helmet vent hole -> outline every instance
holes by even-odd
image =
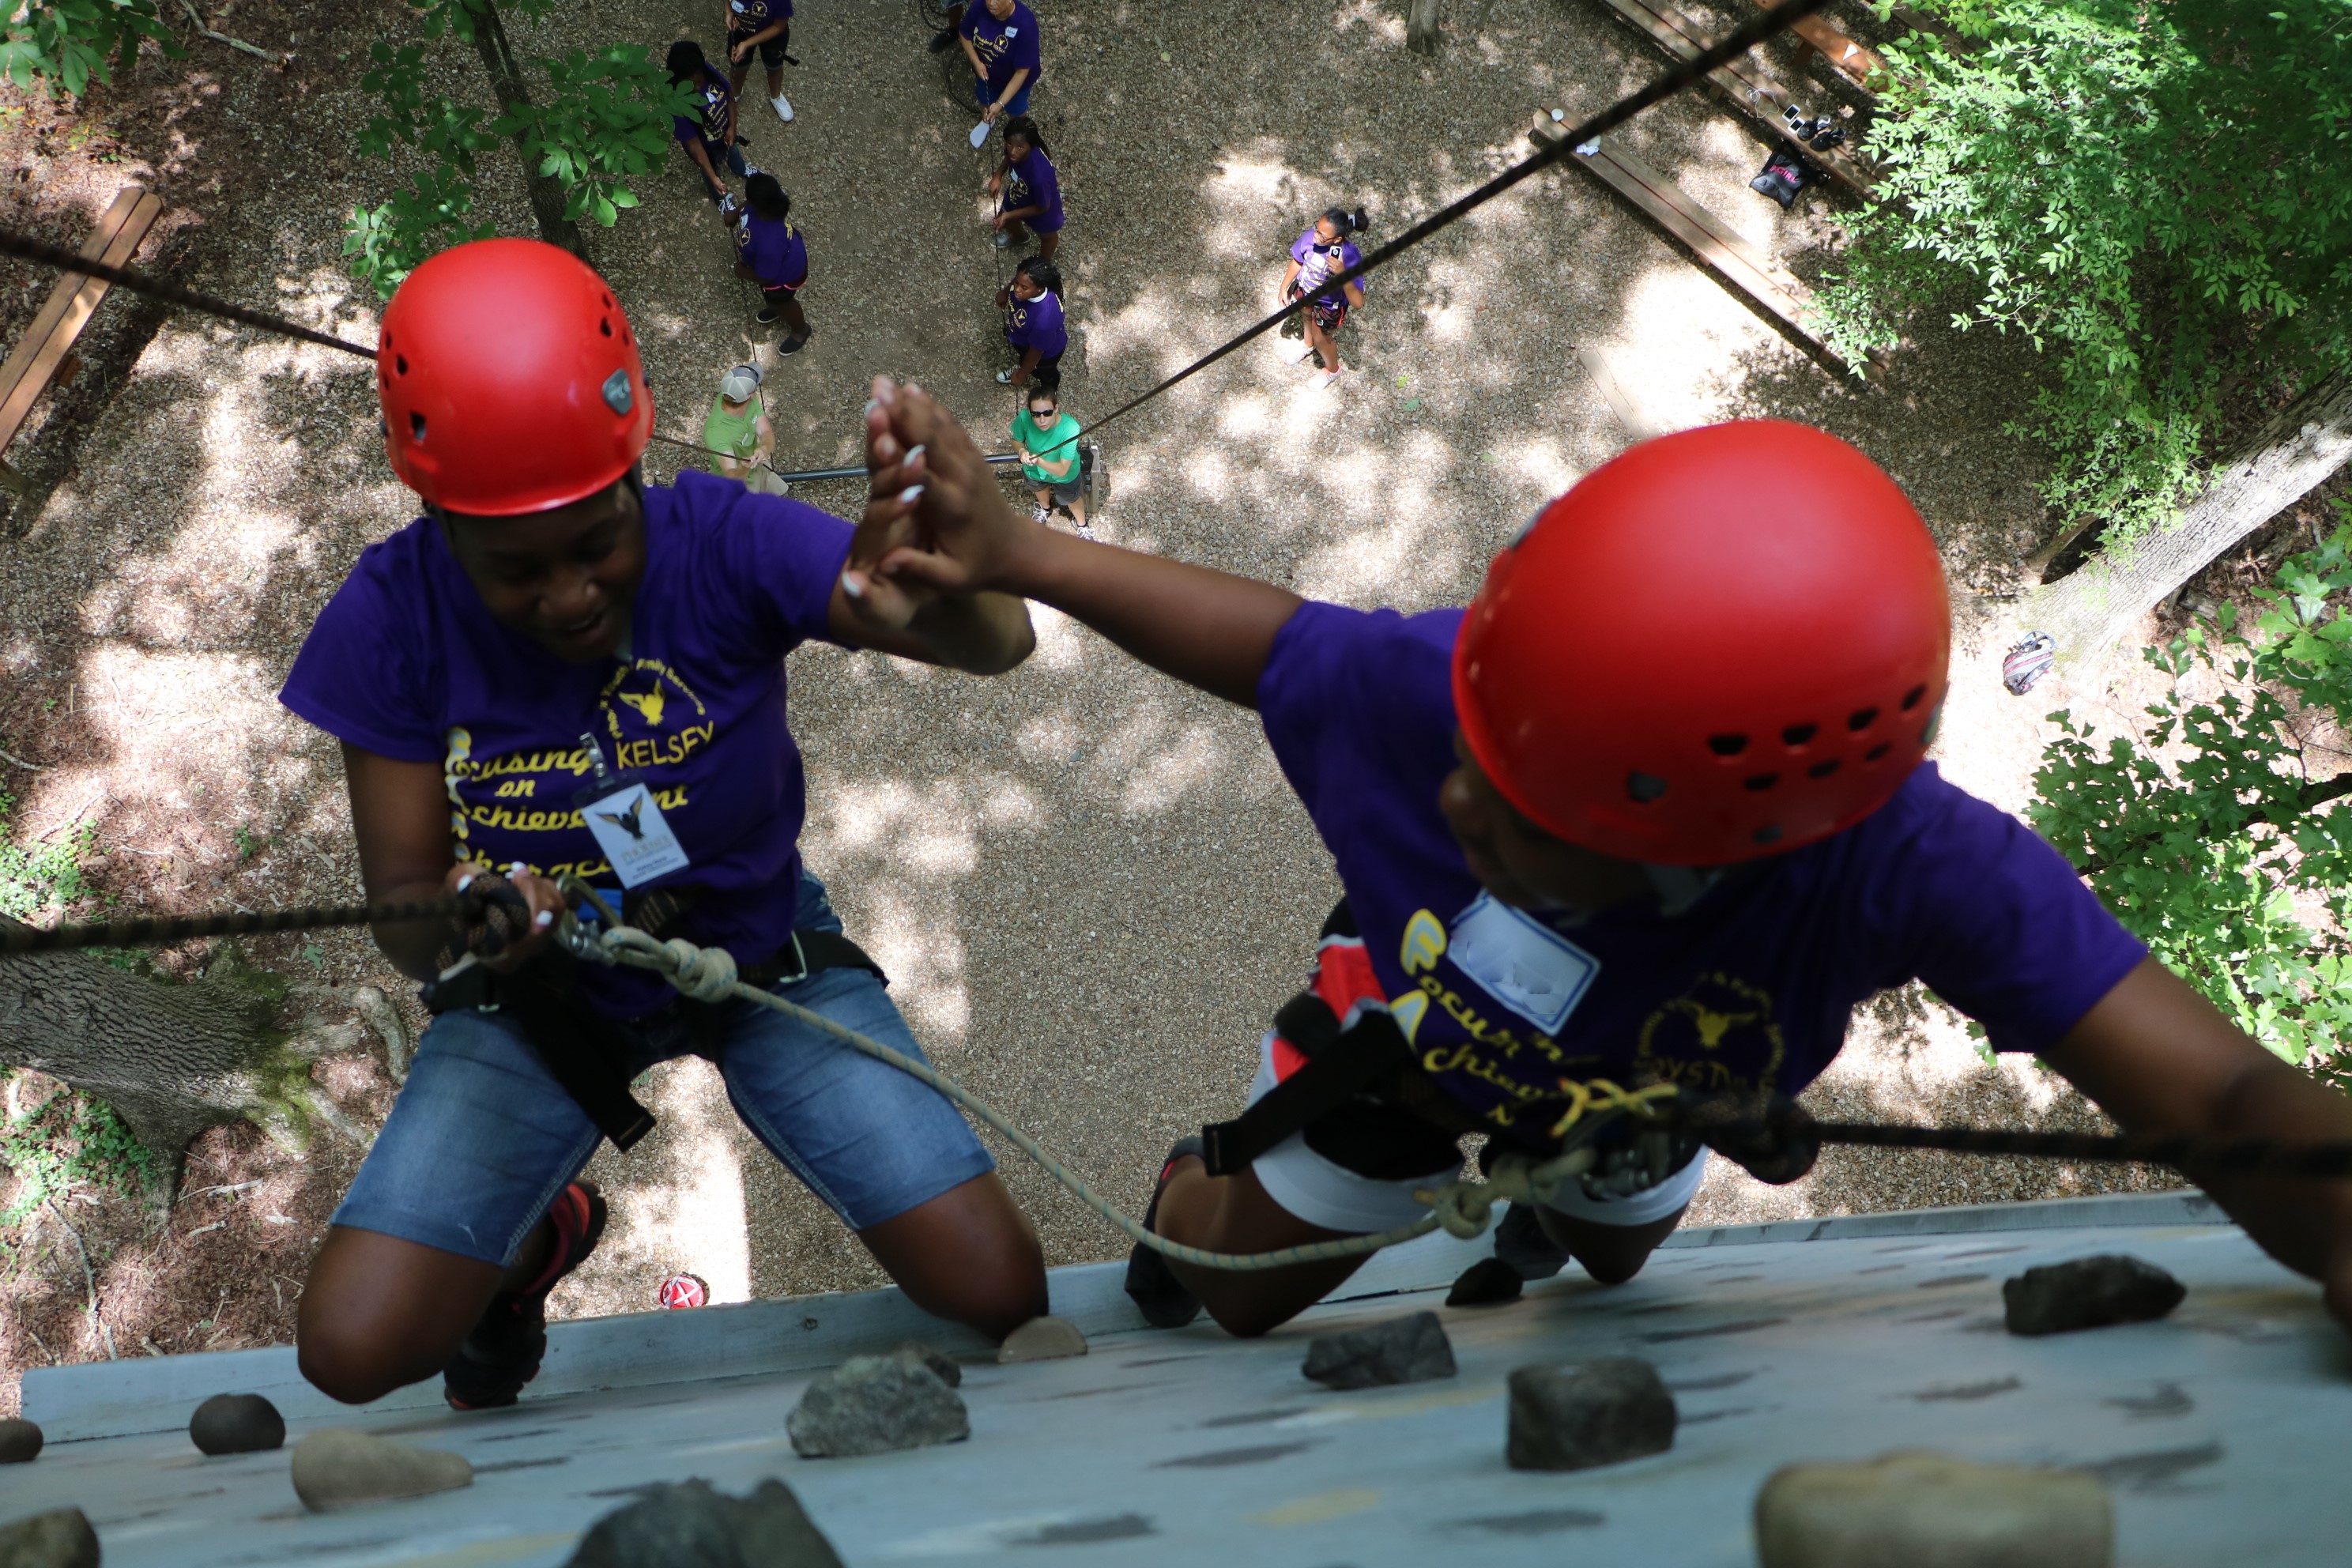
[[[1768,825],[1755,830],[1751,837],[1751,841],[1760,846],[1777,843],[1782,836],[1782,830],[1778,825]]]
[[[609,338],[614,334],[609,318],[601,318],[600,322],[600,328],[602,334]]]
[[[1923,684],[1913,688],[1904,697],[1901,703],[1902,710],[1908,711],[1915,708],[1923,699],[1927,692],[1927,688]]]
[[[396,354],[394,358],[394,369],[399,375],[405,376],[409,372],[409,367],[404,356]]]
[[[1802,747],[1811,742],[1818,732],[1818,725],[1808,722],[1787,726],[1781,732],[1781,738],[1785,745],[1793,748]]]
[[[426,421],[420,413],[413,412],[408,416],[413,440],[420,444],[425,441],[426,435]]]
[[[609,293],[600,295],[605,309],[610,310],[614,307],[614,301]]]
[[[1627,783],[1628,795],[1635,803],[1647,804],[1659,798],[1666,793],[1668,787],[1665,780],[1637,771],[1629,773]]]
[[[1842,763],[1836,759],[1831,759],[1813,765],[1808,769],[1808,776],[1814,779],[1825,778],[1835,773]]]
[[[1780,775],[1776,773],[1762,773],[1749,776],[1743,780],[1743,786],[1749,791],[1759,793],[1771,789],[1779,783]]]
[[[1718,756],[1732,757],[1739,755],[1748,746],[1748,739],[1745,734],[1728,733],[1710,736],[1707,742],[1710,750]]]
[[[1876,763],[1885,756],[1892,749],[1891,744],[1883,742],[1866,752],[1864,758],[1865,763]]]
[[[1849,731],[1857,732],[1866,729],[1877,719],[1879,710],[1874,707],[1858,710],[1850,715],[1847,721]]]

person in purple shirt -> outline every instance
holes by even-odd
[[[795,118],[793,109],[782,89],[782,67],[789,58],[790,26],[793,14],[793,0],[726,0],[725,30],[728,55],[731,67],[729,76],[730,91],[740,97],[749,74],[751,58],[755,50],[765,67],[769,102],[781,120],[788,123]]]
[[[1021,260],[1010,286],[999,291],[996,303],[1005,311],[1004,338],[1020,360],[1013,368],[996,374],[999,384],[1026,386],[1034,374],[1038,385],[1050,388],[1060,385],[1060,363],[1068,344],[1060,290],[1063,279],[1052,263],[1035,256]]]
[[[992,220],[995,245],[1003,249],[1028,238],[1030,229],[1036,230],[1039,258],[1049,260],[1055,256],[1066,221],[1057,174],[1035,121],[1024,114],[1007,121],[1003,132],[1003,158],[987,184],[990,194],[997,198],[997,210]]]
[[[1856,1004],[1916,978],[1985,1026],[1996,1050],[2036,1056],[2132,1131],[2314,1142],[2352,1138],[2352,1102],[2265,1051],[2124,931],[2058,854],[2011,816],[1948,784],[1925,758],[1947,688],[1951,618],[1934,539],[1895,484],[1858,451],[1818,430],[1769,420],[1698,428],[1643,443],[1589,474],[1499,552],[1470,607],[1409,614],[1307,602],[1283,588],[1068,535],[1016,517],[955,422],[928,397],[901,397],[890,426],[957,495],[922,542],[860,541],[852,561],[887,578],[1023,595],[1066,612],[1152,666],[1260,715],[1274,754],[1332,856],[1346,900],[1324,929],[1314,991],[1281,1010],[1252,1099],[1273,1107],[1230,1170],[1211,1175],[1198,1138],[1171,1151],[1146,1224],[1170,1240],[1225,1253],[1260,1253],[1410,1225],[1429,1211],[1412,1196],[1460,1171],[1459,1135],[1482,1131],[1496,1156],[1539,1163],[1558,1152],[1593,1079],[1757,1097],[1794,1097],[1835,1058]],[[1671,1122],[1662,1160],[1624,1116],[1599,1129],[1592,1164],[1515,1210],[1603,1285],[1630,1279],[1680,1220],[1709,1151]],[[2279,1261],[2324,1283],[2327,1309],[2352,1325],[2352,1184],[2197,1170],[2193,1175]],[[1323,1297],[1363,1262],[1361,1256],[1246,1274],[1178,1266],[1139,1246],[1127,1286],[1150,1321],[1174,1326],[1206,1310],[1231,1332],[1265,1333]],[[1342,1066],[1363,1051],[1387,1065],[1321,1108],[1266,1100],[1316,1056]],[[1788,1181],[1811,1163],[1805,1145],[1726,1142],[1758,1173]],[[1756,494],[1780,502],[1772,529],[1754,525]]]
[[[985,123],[992,125],[1003,116],[1027,114],[1031,92],[1043,78],[1037,21],[1024,0],[975,0],[966,5],[956,27],[975,78],[975,99]]]
[[[785,322],[788,334],[778,343],[778,353],[786,355],[796,353],[813,335],[797,296],[807,280],[809,268],[804,237],[789,220],[790,198],[774,177],[763,172],[752,174],[746,182],[747,208],[735,232],[740,254],[737,275],[761,286],[764,305],[755,320],[763,326]]]
[[[1019,665],[1034,645],[1024,605],[997,594],[936,593],[846,567],[854,526],[802,503],[697,472],[649,486],[639,470],[654,413],[630,323],[604,280],[557,247],[510,238],[462,245],[426,260],[384,310],[380,391],[393,471],[421,494],[425,514],[367,549],[317,619],[283,685],[283,704],[339,740],[363,885],[373,903],[472,894],[471,918],[383,924],[376,942],[411,977],[483,988],[441,999],[399,1094],[312,1263],[297,1334],[302,1373],[331,1397],[357,1404],[438,1373],[459,1409],[512,1404],[543,1356],[546,1293],[597,1245],[606,1205],[578,1173],[614,1123],[591,1110],[581,1064],[601,1058],[620,1086],[654,1063],[695,1052],[714,1060],[742,1118],[924,1309],[999,1337],[1046,1310],[1039,1242],[958,1111],[928,1085],[749,1001],[695,1002],[650,973],[578,961],[549,941],[565,901],[556,878],[580,878],[630,921],[730,954],[739,977],[915,1057],[921,1054],[871,960],[848,941],[797,846],[805,810],[803,763],[787,718],[787,655],[814,639],[990,675]],[[928,492],[922,454],[899,448],[887,424],[896,388],[877,381],[866,425],[869,464],[893,479],[868,498],[860,529],[901,532],[920,526]]]
[[[1299,318],[1304,332],[1295,352],[1286,348],[1284,356],[1294,364],[1312,353],[1319,356],[1323,367],[1311,384],[1319,390],[1335,383],[1341,368],[1335,335],[1352,309],[1361,307],[1364,293],[1360,280],[1350,281],[1334,289],[1328,280],[1359,265],[1361,254],[1347,236],[1365,230],[1369,221],[1360,207],[1351,214],[1343,207],[1332,207],[1294,242],[1279,291],[1285,302],[1305,296],[1311,301]]]
[[[755,170],[742,152],[736,122],[736,96],[726,77],[709,63],[699,46],[691,40],[678,40],[667,49],[665,65],[672,83],[688,88],[695,96],[694,113],[673,116],[673,136],[700,174],[708,197],[724,209],[729,194],[719,169],[726,168],[745,178]]]

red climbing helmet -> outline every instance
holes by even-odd
[[[536,240],[504,238],[471,242],[436,255],[407,275],[384,312],[376,362],[387,455],[396,475],[429,503],[461,513],[502,517],[551,510],[597,493],[627,473],[649,443],[654,410],[633,332],[612,291],[590,267],[561,248]]]
[[[1782,851],[1835,834],[1883,806],[1926,753],[1946,690],[1950,616],[1937,546],[1914,507],[1883,470],[1846,443],[1810,426],[1753,420],[1700,428],[1644,442],[1594,471],[1553,502],[1494,562],[1456,640],[1452,678],[1460,727],[1469,751],[1500,793],[1538,826],[1611,856],[1658,864],[1718,866]]]

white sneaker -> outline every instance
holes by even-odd
[[[1052,513],[1046,507],[1033,505],[1033,520],[1041,524],[1050,524]]]
[[[1285,363],[1295,365],[1307,358],[1313,351],[1310,345],[1301,340],[1278,340],[1277,352]]]
[[[1005,231],[999,229],[994,234],[993,240],[994,246],[1001,249],[1010,247],[1013,242],[1009,235]]]
[[[1333,385],[1339,378],[1339,371],[1327,369],[1311,377],[1307,384],[1313,390],[1320,391],[1328,389]]]
[[[789,123],[794,120],[794,111],[786,96],[780,93],[770,100],[771,104],[782,121]]]
[[[1089,541],[1095,541],[1097,536],[1089,524],[1080,522],[1076,527],[1076,533],[1083,539]]]

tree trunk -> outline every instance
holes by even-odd
[[[135,1136],[175,1170],[187,1142],[208,1126],[250,1119],[281,1144],[299,1149],[314,1123],[323,1121],[356,1138],[359,1133],[310,1079],[310,1062],[325,1052],[364,1045],[372,1034],[383,1036],[395,1077],[404,1066],[406,1033],[387,999],[374,988],[290,987],[224,951],[195,984],[165,983],[72,952],[19,955],[0,961],[0,1064],[41,1071],[110,1104]],[[300,1023],[290,1030],[275,1026],[289,1000],[358,1010],[367,1026]]]
[[[2024,604],[2023,625],[2053,636],[2061,660],[2096,659],[2105,656],[2138,618],[2234,545],[2335,473],[2352,455],[2352,375],[2339,370],[2324,378],[2265,425],[2234,459],[2212,475],[2204,490],[2173,520],[2129,547],[2100,552],[2071,574],[2033,593]]]
[[[1439,22],[1440,0],[1410,0],[1406,46],[1411,52],[1433,57],[1439,53],[1442,41]]]
[[[530,106],[524,79],[503,28],[502,19],[495,0],[470,0],[467,9],[472,18],[474,40],[502,111],[510,115]],[[520,132],[514,137],[530,201],[542,239],[588,259],[578,226],[564,216],[565,200],[562,189],[552,177],[541,174]]]

